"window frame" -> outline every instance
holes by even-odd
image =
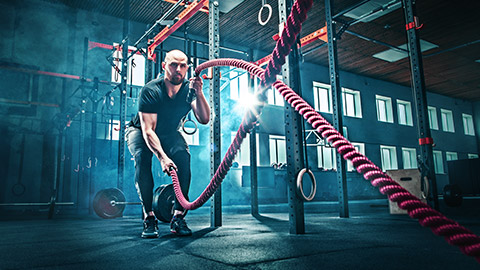
[[[391,170],[398,170],[398,164],[396,148],[395,146],[381,145],[380,146],[380,154],[382,166],[382,170],[384,171]],[[388,159],[390,160],[390,164],[387,165],[389,165],[387,169],[386,158],[384,155],[384,150],[388,150],[389,151],[389,155]]]
[[[436,174],[445,174],[445,167],[443,161],[443,156],[442,151],[437,150],[433,150],[434,172],[435,171]]]
[[[447,151],[445,152],[446,156],[446,161],[451,161],[458,160],[458,153],[456,152],[451,152]],[[453,158],[450,157],[455,157]]]
[[[429,122],[429,126],[431,130],[439,130],[438,120],[437,111],[436,107],[430,106],[428,106],[427,109],[428,116]]]
[[[403,125],[409,126],[413,126],[413,117],[412,113],[411,102],[397,99],[397,112],[398,124]],[[404,123],[402,118],[401,120],[401,111],[400,107],[402,105],[404,106],[405,114],[405,121]]]
[[[462,113],[462,119],[464,130],[464,134],[467,135],[471,136],[475,136],[475,131],[474,127],[473,116],[469,114]]]
[[[377,114],[377,119],[379,122],[390,123],[394,123],[392,101],[391,97],[384,96],[380,95],[375,95]],[[384,111],[382,107],[381,109],[380,101],[381,101],[385,104],[384,109]],[[385,116],[385,120],[382,116],[382,111],[383,112]]]
[[[416,148],[414,148],[402,147],[402,158],[403,168],[406,169],[413,169],[418,168]],[[409,154],[409,162],[407,163],[410,163],[409,166],[406,166],[406,158],[405,153],[408,152]]]
[[[343,115],[345,116],[357,118],[362,118],[361,98],[360,91],[347,88],[342,88],[342,97]],[[352,95],[353,101],[353,115],[349,114],[349,110],[347,102],[346,103],[347,97],[346,99],[347,94]]]
[[[332,93],[330,85],[322,83],[316,82],[314,80],[313,85],[314,106],[314,108],[317,112],[332,113]],[[326,111],[321,105],[320,98],[319,100],[320,96],[319,90],[321,89],[327,91],[327,95],[328,99],[327,104],[328,107]]]
[[[479,155],[477,154],[472,153],[468,153],[468,155],[467,153],[468,159],[474,159],[479,158]]]
[[[274,163],[279,164],[281,163],[286,164],[287,160],[286,153],[286,138],[285,136],[273,135],[269,135],[269,163],[272,164]],[[276,142],[275,143],[275,161],[272,160],[272,141]],[[285,159],[280,160],[279,153],[279,148],[283,148],[283,150],[285,154]],[[283,144],[279,145],[278,142],[283,140]]]
[[[453,116],[453,112],[450,110],[445,109],[441,108],[441,112],[442,126],[442,130],[445,132],[449,132],[454,133],[455,131],[454,120]]]
[[[317,166],[319,169],[328,170],[335,170],[337,169],[336,158],[336,152],[335,148],[329,146],[319,145],[320,146],[316,146],[317,150]],[[331,158],[329,166],[326,166],[325,157],[325,153],[329,153],[328,154]]]

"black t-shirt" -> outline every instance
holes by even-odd
[[[181,88],[177,94],[173,99],[168,96],[165,85],[164,78],[160,77],[149,82],[141,89],[138,100],[138,111],[146,113],[157,113],[157,123],[155,132],[158,136],[169,135],[177,131],[181,123],[182,118],[185,117],[190,110],[192,106],[185,100],[189,90],[189,82],[185,79]],[[141,128],[139,114],[137,113],[132,119],[129,125]]]

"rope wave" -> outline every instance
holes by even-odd
[[[287,19],[286,26],[272,53],[272,57],[265,70],[251,63],[237,59],[217,59],[208,61],[198,66],[195,71],[196,75],[208,67],[225,66],[232,66],[243,69],[262,80],[263,89],[257,95],[262,96],[267,87],[272,84],[280,93],[288,103],[292,105],[322,137],[332,144],[345,159],[352,161],[354,167],[360,173],[392,201],[397,203],[400,208],[406,210],[411,218],[417,219],[422,226],[430,228],[434,234],[444,237],[447,242],[460,248],[463,253],[473,257],[480,263],[480,237],[464,227],[435,210],[410,193],[387,175],[378,167],[366,157],[355,149],[353,145],[347,140],[327,121],[296,93],[281,81],[275,81],[276,75],[280,73],[283,64],[301,29],[301,24],[306,20],[308,11],[312,6],[314,0],[297,0],[292,7],[292,11]],[[189,202],[182,193],[176,172],[172,169],[171,174],[176,196],[182,206],[186,209],[191,210],[199,208],[212,196],[223,181],[230,168],[243,140],[255,124],[263,106],[263,103],[256,106],[254,110],[248,111],[245,115],[233,141],[209,184],[202,193],[195,201]]]

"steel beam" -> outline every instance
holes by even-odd
[[[211,110],[210,131],[211,160],[210,167],[211,177],[212,179],[221,162],[221,134],[220,111],[220,71],[219,67],[213,67],[213,79],[210,80],[210,96],[209,98]],[[209,1],[209,58],[210,60],[219,58],[220,45],[219,18],[219,5],[218,1]],[[220,185],[211,200],[211,227],[218,227],[222,225],[222,212],[221,187]]]
[[[330,82],[332,94],[332,101],[333,121],[335,129],[341,134],[343,135],[342,93],[339,75],[338,63],[337,40],[335,26],[333,22],[333,0],[325,0],[325,8],[327,25],[328,35],[328,48],[329,62]],[[348,197],[346,175],[345,161],[337,151],[336,155],[337,165],[337,181],[338,187],[339,213],[340,217],[349,217]]]
[[[96,145],[97,139],[96,141],[97,129],[97,116],[98,102],[99,104],[98,97],[98,89],[99,83],[97,77],[95,77],[93,86],[91,94],[92,108],[91,130],[90,147],[90,158],[89,163],[90,167],[89,172],[89,214],[93,214],[93,204],[92,206],[93,200],[92,196],[95,191],[95,181],[96,165],[95,167],[96,159]]]
[[[290,234],[305,234],[304,209],[303,201],[298,194],[296,180],[299,171],[304,168],[302,132],[302,125],[301,118],[294,108],[285,102],[285,128],[286,142],[287,165],[289,217],[289,230]],[[300,85],[299,55],[298,46],[294,45],[282,68],[282,72],[285,83],[296,93],[300,93]],[[279,12],[280,26],[285,22],[293,4],[293,0],[279,0]]]
[[[121,83],[119,90],[120,90],[119,127],[119,137],[118,160],[118,172],[117,187],[121,190],[123,190],[124,175],[125,163],[125,130],[124,126],[126,121],[126,114],[127,82],[128,60],[128,38],[126,38],[122,46],[122,56]],[[129,33],[130,2],[129,0],[124,0],[124,10],[123,33],[123,37],[128,37]]]
[[[79,140],[79,157],[78,162],[77,193],[77,211],[84,207],[84,208],[88,208],[88,200],[83,191],[89,190],[85,184],[86,175],[84,170],[85,156],[85,139],[86,131],[85,133],[86,125],[85,113],[86,111],[86,101],[85,80],[81,80],[80,90],[81,92],[80,117]],[[88,49],[88,38],[84,38],[84,51],[82,69],[82,77],[86,76],[87,69]]]
[[[403,4],[406,24],[408,43],[411,74],[412,95],[413,95],[417,120],[417,127],[420,145],[420,161],[422,176],[422,180],[425,175],[430,183],[431,190],[431,194],[428,194],[427,200],[431,203],[433,199],[433,207],[437,210],[439,210],[438,196],[437,189],[436,177],[434,169],[433,154],[431,135],[429,123],[427,101],[424,75],[423,70],[422,54],[420,48],[420,40],[416,23],[416,13],[415,6],[412,0],[402,0]],[[426,141],[428,143],[422,143]]]
[[[257,154],[256,150],[257,146],[256,135],[256,130],[255,125],[250,134],[250,181],[251,206],[251,212],[252,216],[259,216],[258,193],[258,189],[257,158]],[[253,76],[249,76],[249,89],[253,89],[250,91],[254,92],[254,82],[255,78]],[[249,52],[249,61],[253,61],[253,51],[252,48]]]
[[[177,16],[179,19],[175,24],[170,27],[166,26],[160,33],[155,36],[152,43],[148,47],[148,56],[150,57],[153,53],[156,47],[166,39],[170,35],[174,32],[182,25],[188,20],[198,11],[203,7],[207,0],[201,0],[198,2],[195,0],[186,9]]]

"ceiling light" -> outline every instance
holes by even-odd
[[[389,62],[395,62],[404,58],[408,57],[408,53],[404,51],[392,49],[390,49],[373,55],[373,57]],[[438,48],[438,45],[429,42],[424,40],[420,40],[420,44],[421,50],[422,52],[427,51],[434,48]],[[403,45],[398,46],[398,48],[407,50],[407,44],[403,44]]]
[[[393,11],[401,7],[401,2],[397,0],[371,0],[348,12],[344,14],[344,16],[357,20],[357,19],[361,22],[368,22],[372,21]]]
[[[223,13],[227,13],[236,7],[244,1],[245,0],[221,0],[223,1],[219,1],[219,11]]]

